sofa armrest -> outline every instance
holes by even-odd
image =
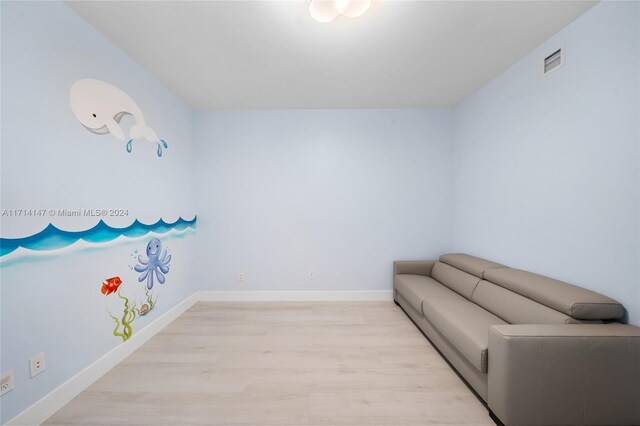
[[[640,424],[640,328],[621,324],[564,324],[560,325],[494,325],[489,330],[488,406],[505,425],[581,425],[590,424],[629,425]]]
[[[393,275],[404,274],[420,275],[430,277],[432,268],[436,261],[395,261],[393,265]]]

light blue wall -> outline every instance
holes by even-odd
[[[452,200],[451,149],[451,111],[428,110],[345,110],[197,112],[194,121],[194,137],[196,142],[197,208],[202,213],[198,223],[198,281],[205,290],[391,290],[391,264],[394,260],[433,258],[450,249]],[[246,273],[246,281],[238,282],[238,272]],[[314,270],[317,279],[308,280],[308,272]]]
[[[105,219],[112,226],[127,226],[136,218],[148,223],[156,222],[160,217],[172,222],[180,216],[190,219],[194,216],[192,171],[191,111],[151,76],[61,2],[1,2],[2,115],[1,208],[126,208],[131,212],[127,217]],[[120,340],[111,334],[114,324],[105,312],[123,308],[114,295],[104,297],[100,292],[101,282],[110,276],[121,275],[123,293],[142,299],[145,287],[137,282],[137,274],[128,267],[134,263],[131,253],[145,249],[146,238],[104,248],[71,252],[35,261],[17,262],[0,266],[1,330],[0,370],[15,369],[15,389],[0,399],[1,423],[7,421],[119,344]],[[120,87],[139,104],[149,125],[171,145],[162,158],[156,157],[154,145],[143,141],[135,143],[131,155],[125,151],[124,144],[110,135],[96,135],[87,131],[74,117],[69,104],[69,89],[76,80],[89,77],[101,79]],[[166,285],[153,287],[159,297],[157,308],[148,315],[134,321],[134,333],[193,293],[193,265],[194,235],[181,238],[160,238],[173,255]],[[95,224],[98,218],[53,218],[47,217],[2,217],[2,238],[14,238],[32,234],[44,228],[49,222],[68,230],[84,230]],[[43,350],[47,359],[47,370],[33,379],[29,378],[28,359]]]
[[[558,278],[604,293],[625,303],[631,322],[640,325],[640,155],[640,2],[602,2],[516,64],[459,106],[455,112],[455,200],[454,245],[455,249]],[[542,58],[561,45],[565,46],[566,66],[542,79],[540,65]]]

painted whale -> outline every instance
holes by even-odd
[[[105,134],[110,133],[121,141],[127,141],[126,150],[131,153],[133,140],[143,138],[150,142],[157,144],[157,155],[162,157],[162,148],[169,148],[164,140],[159,139],[155,132],[147,125],[141,110],[134,100],[123,91],[116,87],[103,81],[92,79],[83,79],[75,82],[72,86],[70,92],[70,103],[75,116],[85,128],[96,134]],[[135,122],[130,129],[127,139],[120,125],[120,121],[127,115],[133,116]]]

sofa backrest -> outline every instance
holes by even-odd
[[[471,300],[482,307],[510,324],[553,324],[580,323],[581,321],[573,319],[569,316],[516,293],[485,280],[481,280],[472,295]]]
[[[481,279],[483,279],[486,271],[495,268],[508,268],[504,265],[461,253],[452,253],[448,254],[445,254],[439,257],[440,262],[444,263],[460,270],[464,271]]]
[[[497,263],[460,253],[453,253],[440,256],[439,262],[434,263],[431,273],[431,277],[448,287],[467,298],[471,299],[473,293],[478,284],[483,277],[485,271],[491,268],[504,268],[505,266]]]
[[[614,320],[621,319],[624,315],[624,307],[618,302],[608,297],[592,291],[564,282],[529,272],[515,269],[505,268],[488,270],[484,277],[491,282],[579,320]]]
[[[621,304],[612,299],[589,290],[550,278],[524,271],[513,269],[500,264],[464,254],[455,253],[442,255],[439,262],[434,263],[431,277],[511,324],[550,324],[596,322],[604,320],[616,320],[623,317],[624,309]]]
[[[436,262],[433,266],[431,273],[431,277],[446,286],[470,300],[474,291],[481,278],[475,276],[457,268],[441,262]]]

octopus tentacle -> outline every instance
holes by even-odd
[[[164,264],[160,264],[159,266],[158,264],[158,269],[164,273],[168,273],[169,269],[168,265]]]
[[[166,283],[165,282],[165,277],[163,273],[159,270],[155,270],[156,275],[159,283],[162,284]]]
[[[143,257],[141,256],[143,255],[139,255],[138,257],[138,261],[143,265],[147,265],[151,259],[147,259],[146,262]]]
[[[147,289],[150,290],[153,288],[154,280],[153,275],[154,277],[153,270],[150,270],[147,281]]]
[[[138,279],[139,282],[143,282],[148,276],[150,271],[148,268]]]
[[[135,271],[138,272],[143,272],[147,270],[148,269],[147,266],[140,265],[136,265],[134,268]]]

